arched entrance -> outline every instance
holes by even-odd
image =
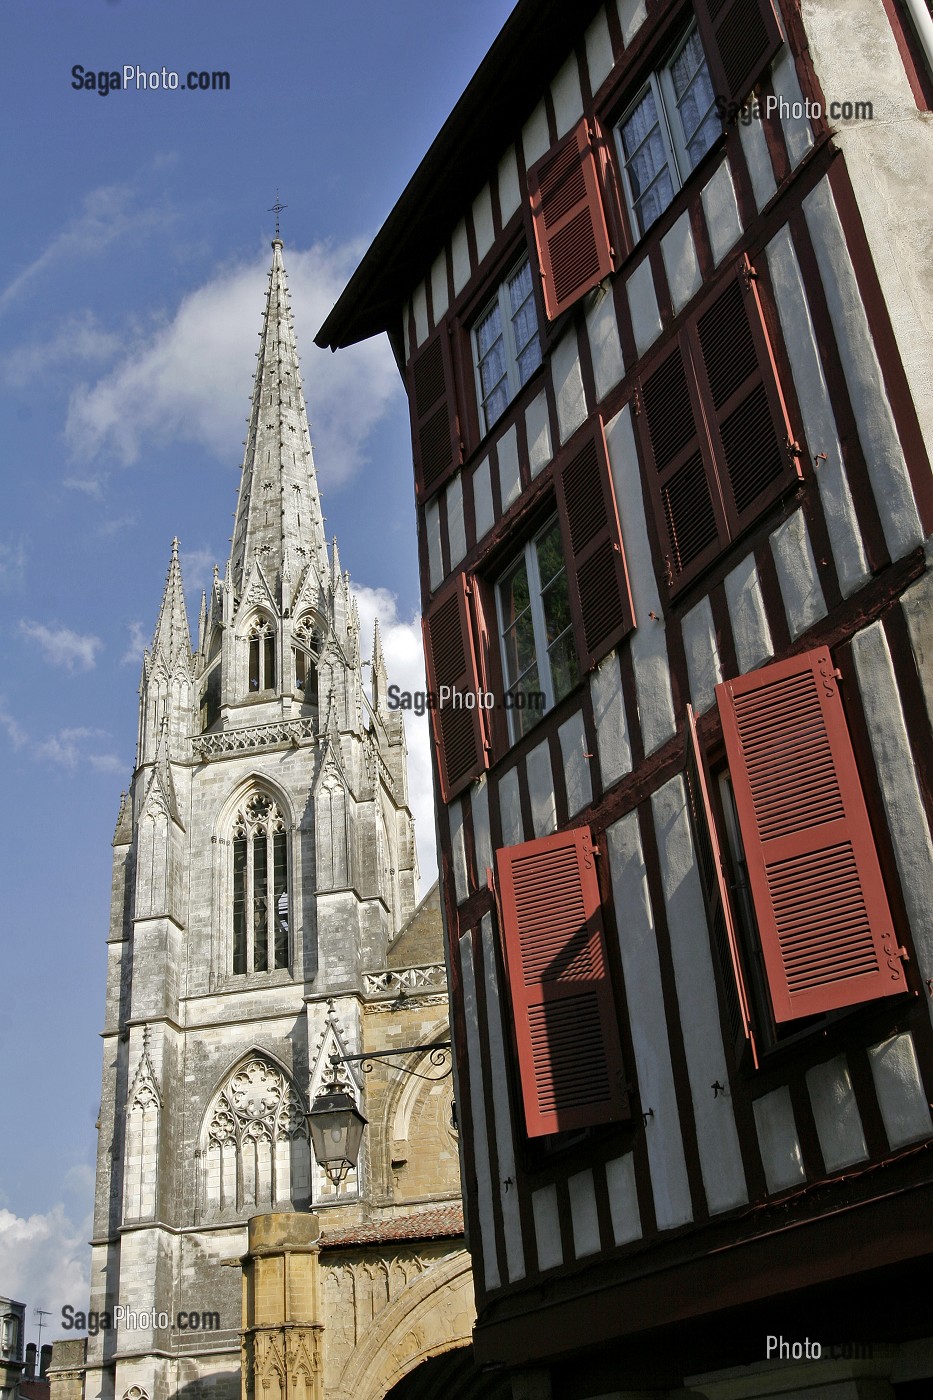
[[[425,1361],[401,1380],[387,1394],[384,1400],[511,1400],[512,1393],[508,1373],[481,1371],[474,1365],[472,1345],[453,1350]]]

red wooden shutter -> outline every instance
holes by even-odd
[[[636,421],[646,462],[649,491],[655,513],[668,582],[673,593],[713,560],[728,540],[728,529],[718,485],[713,468],[690,362],[680,341],[641,383]]]
[[[730,535],[734,538],[778,496],[799,479],[800,474],[785,404],[780,392],[752,269],[745,259],[741,276],[729,282],[686,328],[713,448]]]
[[[903,992],[906,981],[837,684],[837,675],[827,648],[793,657],[717,687],[718,701],[774,1015],[778,1023]]]
[[[420,501],[430,497],[461,462],[462,454],[449,340],[446,325],[442,324],[420,350],[414,352],[408,364],[409,396],[417,496]]]
[[[635,622],[613,484],[608,459],[602,422],[598,417],[556,470],[557,498],[567,570],[576,644],[582,670],[590,669],[633,628]]]
[[[593,849],[589,829],[579,828],[496,852],[505,951],[511,995],[527,1133],[531,1137],[622,1119],[628,1115],[617,1020],[606,963],[606,951]]]
[[[742,103],[762,76],[781,46],[783,39],[772,0],[695,0],[695,10],[715,92],[729,102]]]
[[[739,1058],[746,1043],[750,1046],[753,1063],[757,1067],[758,1059],[738,945],[727,889],[724,864],[716,830],[692,706],[687,705],[685,731],[686,750],[685,777],[699,871],[725,994],[726,1011],[734,1049]]]
[[[598,131],[594,120],[584,119],[528,171],[527,178],[533,226],[542,278],[547,316],[552,320],[610,273],[613,265],[613,255],[601,196],[596,150]]]
[[[488,762],[483,719],[484,712],[479,706],[480,677],[474,645],[469,602],[469,584],[466,575],[458,574],[451,587],[435,600],[424,620],[424,632],[428,685],[435,698],[431,713],[443,801],[448,802],[483,771]],[[464,698],[463,703],[455,704],[448,700],[440,706],[441,687],[450,687],[451,691]]]

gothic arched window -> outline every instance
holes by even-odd
[[[234,1213],[286,1204],[306,1208],[310,1195],[310,1151],[304,1106],[294,1085],[280,1067],[256,1054],[233,1072],[208,1109],[205,1140],[202,1150],[202,1206],[206,1214]]]
[[[293,631],[293,652],[295,683],[295,689],[301,693],[305,702],[316,705],[318,701],[318,664],[321,648],[321,640],[320,633],[309,615],[304,615],[297,623]]]
[[[240,974],[286,968],[289,964],[289,841],[285,820],[272,798],[262,793],[254,793],[237,810],[233,823],[232,842],[232,889],[233,973]]]
[[[250,691],[255,692],[274,689],[276,685],[275,644],[275,629],[267,617],[259,617],[251,626],[248,634],[249,650],[249,661],[248,682]]]

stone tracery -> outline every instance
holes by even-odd
[[[296,1089],[282,1069],[257,1054],[237,1068],[217,1095],[208,1116],[202,1169],[204,1174],[203,1209],[209,1215],[239,1213],[263,1207],[306,1207],[310,1193],[310,1152],[304,1105]]]

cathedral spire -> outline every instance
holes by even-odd
[[[153,659],[160,655],[170,673],[180,653],[190,663],[192,653],[179,556],[179,542],[176,537],[172,543],[172,553],[165,588],[151,648],[151,655]]]
[[[257,562],[280,604],[289,559],[300,569],[304,562],[314,562],[322,577],[327,567],[323,522],[300,374],[281,240],[273,240],[273,258],[257,364],[230,559],[230,572],[234,590],[240,594]]]

